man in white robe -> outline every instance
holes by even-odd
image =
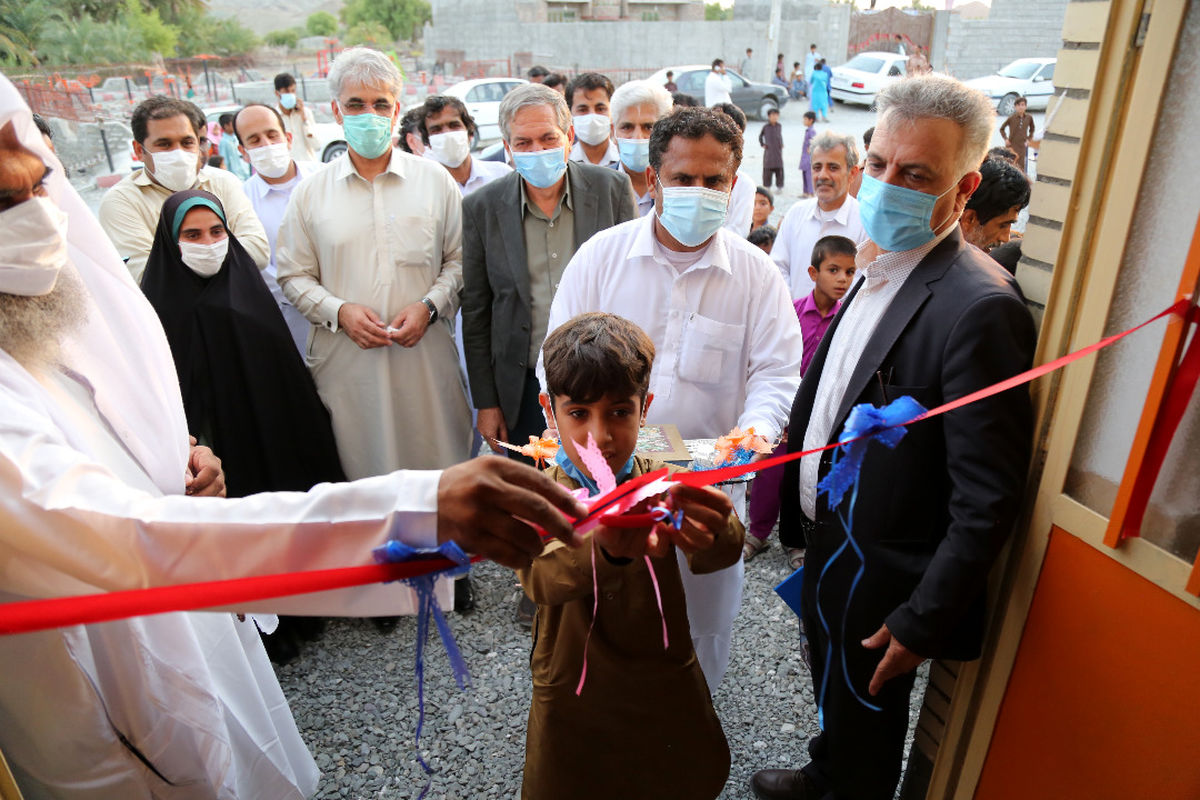
[[[0,257],[0,603],[33,599],[370,563],[370,550],[392,538],[423,547],[450,539],[511,566],[526,564],[543,548],[537,534],[511,517],[512,513],[568,536],[551,503],[575,515],[583,510],[544,476],[507,460],[487,459],[440,473],[398,472],[369,480],[318,487],[308,493],[269,493],[236,500],[184,496],[212,478],[193,474],[179,386],[168,345],[155,313],[41,138],[13,85],[0,75]],[[174,613],[0,638],[0,746],[26,799],[88,800],[171,798],[302,798],[314,792],[319,774],[300,737],[252,622],[238,622],[230,613]],[[398,596],[392,586],[371,586],[263,602],[260,609],[279,613],[365,615],[390,612]]]

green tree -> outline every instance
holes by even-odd
[[[337,33],[339,25],[337,18],[331,13],[324,11],[318,11],[308,16],[306,23],[306,28],[308,35],[315,36],[332,36]]]
[[[250,52],[259,45],[259,38],[235,19],[220,19],[196,9],[186,9],[181,16],[179,24],[180,30],[178,50],[181,56],[193,56],[202,54],[231,55],[243,55]]]
[[[349,28],[364,23],[373,22],[381,24],[389,31],[392,40],[413,39],[421,27],[432,19],[431,5],[425,0],[351,0],[341,9],[342,19]]]
[[[705,4],[705,19],[709,21],[721,21],[733,19],[733,7],[726,8],[717,2],[709,2]]]
[[[346,44],[351,46],[360,45],[366,45],[377,48],[391,44],[395,41],[388,29],[378,22],[368,21],[356,24],[349,28],[346,34]]]
[[[305,32],[301,29],[293,27],[288,29],[273,31],[266,34],[264,38],[266,44],[277,47],[285,47],[292,49],[297,47],[299,39]]]
[[[125,24],[140,37],[142,46],[149,52],[158,53],[166,57],[174,56],[179,34],[179,28],[163,22],[157,9],[146,11],[138,0],[125,0],[125,8],[118,16],[116,21]]]
[[[0,0],[0,64],[15,66],[35,65],[38,61],[35,45],[39,38],[44,27],[50,22],[63,19],[62,12],[44,0]]]

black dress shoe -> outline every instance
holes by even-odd
[[[819,800],[822,794],[811,778],[801,770],[779,769],[758,770],[751,778],[750,785],[755,796],[761,800]]]

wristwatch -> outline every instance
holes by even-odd
[[[434,323],[438,318],[438,311],[436,305],[428,297],[424,297],[421,301],[427,308],[429,311],[428,325]]]

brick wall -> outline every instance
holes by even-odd
[[[965,19],[955,14],[949,14],[944,52],[934,54],[934,67],[964,80],[990,74],[1015,59],[1025,57],[1054,57],[1062,45],[1062,31],[1064,18],[1068,4],[1067,0],[994,0],[988,19]]]

